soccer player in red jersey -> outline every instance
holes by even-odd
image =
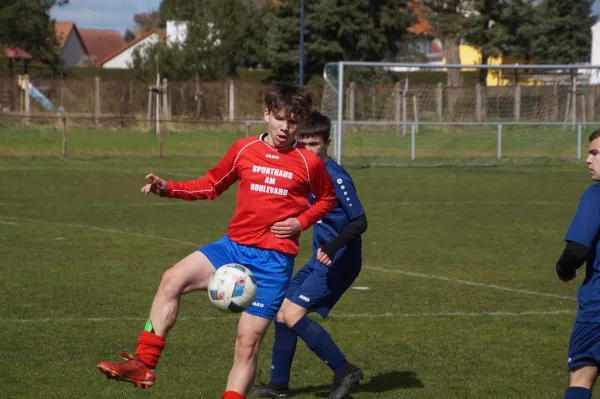
[[[164,273],[151,307],[149,319],[137,342],[137,349],[134,356],[121,352],[126,361],[98,363],[98,368],[110,378],[129,382],[147,388],[155,382],[154,370],[164,347],[168,332],[175,324],[182,294],[205,289],[214,271],[225,264],[238,263],[248,267],[256,277],[258,288],[256,300],[239,318],[233,364],[222,399],[243,399],[250,389],[255,376],[257,356],[264,334],[282,304],[292,274],[294,259],[298,252],[300,233],[324,217],[336,206],[337,198],[334,187],[322,161],[295,139],[297,123],[308,115],[312,102],[309,94],[299,86],[283,83],[271,86],[265,96],[264,118],[267,123],[267,132],[259,136],[242,139],[234,143],[220,162],[199,179],[181,182],[166,181],[153,174],[147,175],[148,183],[142,188],[142,192],[186,200],[215,199],[235,182],[239,181],[235,213],[223,238],[199,249],[180,261]],[[312,206],[308,205],[311,192],[316,199]]]

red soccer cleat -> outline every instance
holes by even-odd
[[[110,379],[114,379],[120,381],[130,382],[136,386],[145,389],[150,388],[156,379],[154,371],[141,362],[124,351],[120,351],[120,355],[127,360],[118,362],[102,362],[97,365],[98,369]]]

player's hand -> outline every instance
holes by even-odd
[[[564,282],[568,282],[572,280],[576,277],[576,272],[571,273],[573,274],[561,275],[559,275],[559,279]]]
[[[576,277],[576,271],[566,271],[562,269],[558,263],[557,263],[556,267],[556,271],[558,276],[560,280],[564,282],[568,282],[572,280]]]
[[[327,266],[329,266],[332,264],[332,260],[329,257],[325,252],[324,253],[320,247],[317,251],[316,259],[321,263]]]
[[[298,219],[294,218],[289,218],[283,221],[277,222],[271,226],[270,231],[275,234],[275,238],[288,238],[296,236],[300,234],[301,230],[301,225]]]
[[[163,179],[151,173],[144,177],[148,180],[148,184],[142,187],[141,192],[147,195],[150,193],[161,196],[167,193],[169,189],[167,182]]]

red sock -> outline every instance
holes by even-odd
[[[233,391],[225,391],[222,395],[221,399],[246,399],[243,395],[237,392]]]
[[[148,331],[143,330],[137,341],[137,348],[135,354],[136,358],[146,365],[148,367],[154,369],[156,366],[160,357],[161,353],[165,346],[165,340],[157,335]]]

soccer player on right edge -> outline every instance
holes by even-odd
[[[600,358],[600,259],[600,197],[600,150],[600,128],[591,134],[589,138],[589,154],[586,160],[592,179],[597,182],[588,187],[584,192],[580,200],[577,211],[565,236],[566,246],[564,251],[556,265],[557,274],[562,281],[567,282],[575,278],[577,269],[586,261],[586,275],[578,293],[578,300],[579,306],[568,349],[568,386],[565,392],[564,399],[591,399],[591,390],[597,379],[599,370]]]
[[[292,396],[289,387],[291,365],[299,336],[313,352],[330,367],[334,374],[333,389],[328,399],[344,399],[364,375],[361,369],[348,362],[327,331],[319,324],[306,315],[313,310],[325,319],[332,308],[357,277],[361,269],[362,260],[361,247],[361,235],[367,230],[367,219],[350,176],[341,166],[328,156],[327,150],[330,143],[330,119],[316,111],[312,111],[304,125],[298,129],[298,140],[322,159],[335,187],[338,198],[337,206],[325,217],[313,226],[313,257],[292,279],[282,306],[277,315],[275,323],[275,340],[273,348],[270,383],[266,384],[260,383],[250,392],[249,397],[283,398]]]

